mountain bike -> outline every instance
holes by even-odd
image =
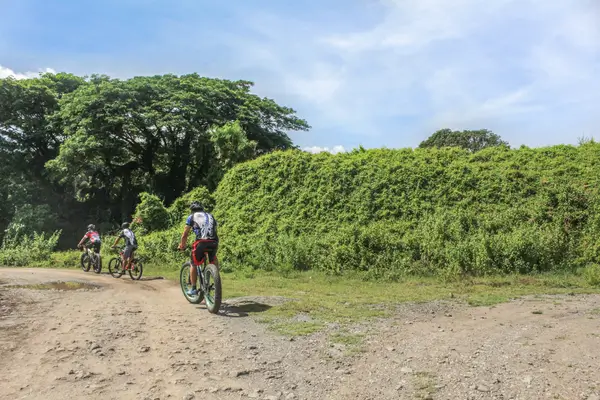
[[[209,263],[209,256],[208,252],[204,252],[204,257],[199,265],[194,265],[197,272],[197,279],[196,286],[198,290],[198,295],[194,296],[190,296],[187,292],[192,286],[190,275],[190,267],[193,263],[189,261],[183,264],[180,271],[180,285],[185,298],[192,304],[199,304],[204,298],[208,312],[215,314],[218,313],[221,304],[222,294],[221,280],[220,276],[219,269],[215,264]]]
[[[123,266],[122,258],[123,250],[114,249],[118,256],[112,258],[109,262],[108,268],[111,275],[115,278],[119,278],[123,275],[128,271],[129,275],[132,280],[140,280],[142,276],[143,272],[143,257],[139,257],[135,256],[131,263],[131,267],[126,270]]]
[[[86,245],[83,250],[83,252],[80,259],[81,267],[84,272],[88,272],[92,266],[95,273],[100,274],[102,267],[102,263],[100,254],[95,253],[95,252],[90,245]]]

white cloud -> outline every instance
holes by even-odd
[[[322,152],[328,152],[332,154],[335,154],[347,152],[346,151],[343,145],[336,145],[331,148],[327,147],[311,146],[303,148],[303,150],[314,154]]]
[[[16,79],[20,79],[37,78],[40,73],[56,73],[56,71],[50,68],[42,69],[36,72],[28,72],[20,73],[16,72],[9,68],[0,65],[0,79],[6,78],[8,77],[12,77]]]
[[[327,43],[344,50],[355,52],[375,50],[415,50],[427,45],[436,40],[459,38],[467,31],[474,27],[485,23],[485,19],[511,0],[498,0],[486,2],[479,0],[420,0],[416,1],[396,0],[381,1],[386,8],[384,20],[371,29],[349,35],[333,35],[325,39]]]

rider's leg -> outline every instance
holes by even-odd
[[[198,278],[197,273],[196,264],[199,264],[202,260],[197,258],[199,254],[202,249],[198,249],[198,242],[195,242],[192,248],[192,258],[191,256],[192,261],[190,267],[190,276],[191,288],[187,291],[188,295],[195,296],[198,294],[197,287],[197,280]]]
[[[197,275],[197,271],[195,266],[191,264],[190,269],[190,278],[192,285],[192,289],[197,289],[196,285],[198,276]]]
[[[134,253],[135,251],[136,250],[132,251],[130,256],[128,260],[128,268],[133,268]]]
[[[129,262],[131,258],[133,251],[133,250],[130,246],[126,246],[122,254],[122,259],[123,265],[122,263],[123,270],[127,270],[129,265]]]

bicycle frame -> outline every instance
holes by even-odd
[[[87,246],[85,246],[85,251],[93,262],[96,262],[97,258],[97,254],[93,251],[91,247]]]
[[[203,292],[206,293],[206,286],[204,274],[209,261],[209,256],[208,252],[204,252],[204,256],[202,261],[203,262],[197,265],[194,264],[193,259],[191,259],[191,263],[194,268],[196,268],[197,276],[200,280],[200,285]],[[189,280],[191,283],[191,277],[190,275]]]

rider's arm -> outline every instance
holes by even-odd
[[[186,247],[187,243],[188,236],[192,226],[186,225],[183,232],[180,243],[179,248],[179,249],[183,249]]]
[[[115,241],[112,247],[116,247],[121,238],[121,236],[118,236]]]
[[[87,236],[87,234],[85,234],[78,244],[77,247],[81,247],[86,240]]]

